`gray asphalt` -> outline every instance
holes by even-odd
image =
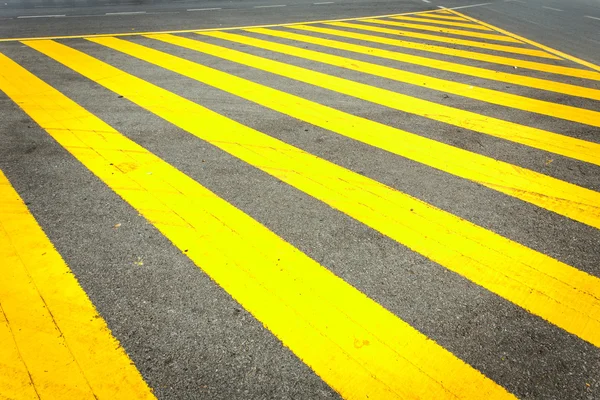
[[[159,399],[308,399],[337,398],[337,394],[155,229],[28,118],[12,101],[0,92],[0,167],[10,179]],[[179,129],[18,42],[0,43],[1,51],[123,133],[248,214],[521,399],[600,399],[600,350],[529,313],[324,204]],[[600,278],[600,231],[470,182],[323,130],[81,39],[67,39],[66,44],[258,130],[400,190]],[[11,2],[0,8],[0,38],[195,29],[333,19],[476,5],[473,0],[391,1],[340,0],[323,6],[307,0],[196,1],[119,4],[107,2],[38,3],[33,0],[27,4]],[[148,39],[133,36],[127,39],[361,116],[600,191],[600,168],[376,105]],[[588,0],[514,0],[460,9],[466,14],[586,60],[600,64],[600,19],[600,2]],[[244,51],[414,96],[600,143],[599,129],[462,98],[245,46]],[[600,104],[494,82],[407,65],[405,69],[480,86],[600,110]],[[352,58],[398,67],[391,61],[352,54]],[[140,11],[147,14],[108,16],[104,13]],[[68,17],[22,19],[18,16],[64,15]],[[236,49],[243,47],[213,39],[202,39]],[[287,4],[279,8],[253,8],[271,4]],[[222,10],[191,11],[187,9],[215,7]],[[346,56],[346,52],[305,46]],[[580,84],[579,79],[563,77],[561,81]],[[510,67],[497,66],[499,71],[512,71]],[[134,264],[141,257],[144,266]]]

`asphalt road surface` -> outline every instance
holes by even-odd
[[[0,399],[509,399],[600,399],[600,3],[594,0],[468,1],[257,0],[241,1],[6,1],[0,7]]]

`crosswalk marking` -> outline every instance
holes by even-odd
[[[384,19],[362,19],[361,22],[405,28],[428,31],[445,34],[450,34],[460,36],[467,36],[470,38],[474,38],[514,43],[523,43],[519,40],[505,35],[474,32],[465,30],[437,27],[426,25],[411,23],[406,23]]]
[[[306,41],[324,46],[417,65],[448,71],[481,78],[503,82],[595,100],[600,100],[600,90],[559,82],[466,65],[458,63],[439,60],[371,47],[311,36],[301,35],[295,35],[293,40]],[[288,28],[309,32],[313,32],[403,47],[411,48],[499,64],[585,79],[600,80],[600,76],[597,72],[574,68],[547,64],[485,54],[473,52],[466,52],[437,46],[433,49],[428,45],[408,42],[369,35],[359,34],[338,30],[305,25],[295,25]],[[262,32],[275,32],[280,35],[282,31],[277,31],[270,29],[261,29]],[[248,29],[248,31],[257,31],[257,29]]]
[[[433,19],[419,17],[405,16],[396,16],[390,17],[396,20],[416,22],[420,22],[431,23],[441,25],[452,26],[471,29],[487,31],[493,31],[489,28],[478,24],[469,23],[468,21],[462,22],[455,22],[445,21]]]
[[[0,288],[0,398],[29,399],[153,399],[154,397],[137,370],[114,338],[61,257],[54,248],[4,174],[0,171]],[[21,88],[10,83],[15,68],[0,54],[0,89],[18,99],[22,96]]]
[[[371,63],[333,55],[328,55],[318,52],[287,45],[269,43],[227,33],[222,34],[234,42],[238,38],[242,38],[246,44],[254,43],[255,47],[265,48],[270,50],[340,67],[426,88],[454,94],[490,103],[537,113],[594,126],[600,126],[600,112],[540,100],[452,81],[441,79],[403,70],[399,68],[392,68]],[[412,57],[404,57],[400,54],[377,49],[318,38],[270,29],[257,28],[247,30],[267,36],[282,38],[319,45],[332,48],[357,52],[362,54],[391,59],[395,59],[399,61],[412,60]],[[578,86],[556,84],[552,81],[539,79],[532,83],[539,88],[560,93],[565,86],[569,89],[567,94],[572,95],[584,93],[595,99],[600,100],[600,90],[590,89]],[[438,63],[434,61],[427,62],[419,59],[417,64],[429,67],[441,64],[443,69],[453,72],[462,71],[460,67],[450,64]],[[530,81],[519,76],[506,74],[510,83],[526,86]],[[491,70],[483,70],[485,78],[507,78]],[[460,120],[469,120],[467,114],[461,112]],[[496,124],[496,120],[492,119],[492,123]],[[399,54],[397,59],[393,54]],[[477,73],[473,76],[481,77]]]
[[[343,22],[329,22],[324,24],[326,25],[367,31],[426,40],[431,41],[464,46],[511,53],[551,59],[560,59],[559,57],[542,50],[483,42],[449,37],[415,32],[359,23],[341,21]]]
[[[304,152],[299,149],[235,122],[165,90],[148,83],[70,47],[51,41],[31,41],[27,45],[200,138],[210,143],[324,202],[495,293],[595,345],[600,347],[600,320],[593,310],[600,307],[600,279],[544,255],[372,180]],[[90,40],[149,61],[194,79],[208,83],[219,82],[221,88],[226,85],[243,90],[258,97],[256,91],[245,89],[243,80],[237,80],[231,75],[130,42],[115,38],[91,38]],[[204,125],[190,119],[187,115],[195,115]],[[295,108],[309,109],[296,103]],[[202,126],[212,126],[211,130],[203,129]]]
[[[482,395],[490,399],[515,399],[508,392],[377,304],[248,216],[153,154],[125,137],[108,125],[9,59],[0,55],[1,72],[0,88],[72,155],[146,218],[243,306],[267,326],[277,337],[346,399],[381,399],[417,397],[424,399],[479,399]],[[254,131],[187,101],[65,46],[49,41],[39,41],[28,45],[99,78],[106,86],[123,87],[131,98],[149,102],[155,109],[170,113],[177,120],[199,127],[212,120],[207,134],[219,137],[220,132],[237,132],[241,135],[251,135]]]

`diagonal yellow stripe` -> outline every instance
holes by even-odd
[[[351,23],[343,22],[330,22],[324,24],[339,27],[348,28],[400,36],[420,39],[457,45],[479,48],[496,51],[553,59],[559,59],[559,58],[547,52],[541,50],[482,42],[448,37],[414,32],[388,28],[372,25],[356,23]]]
[[[507,35],[523,42],[542,49],[547,52],[555,55],[565,59],[585,66],[596,71],[600,71],[600,66],[565,53],[536,42],[532,40],[525,38],[519,36],[513,33],[509,32],[497,27],[453,10],[450,11],[455,14],[463,17],[470,21],[472,21],[488,27],[500,33]]]
[[[491,31],[493,30],[482,25],[470,23],[468,21],[462,22],[454,22],[432,19],[419,17],[401,16],[395,16],[391,18],[396,20],[418,22],[422,22],[448,26],[453,26],[463,28],[473,29],[487,31]]]
[[[375,181],[314,156],[269,136],[243,126],[216,113],[207,113],[205,108],[125,73],[69,47],[52,42],[30,42],[30,46],[194,135],[320,200],[372,228],[533,313],[600,347],[600,315],[594,311],[600,309],[600,280],[583,272]],[[285,97],[275,91],[267,93],[259,91],[260,85],[251,86],[242,79],[130,42],[114,38],[90,39],[185,75],[193,79],[223,88],[239,90],[256,97],[267,97],[277,102]],[[280,104],[280,107],[300,109],[312,115],[317,111],[308,104],[297,102],[293,104]],[[345,124],[333,112],[326,116],[332,126]]]
[[[452,107],[372,86],[242,52],[225,48],[221,50],[216,56],[292,79],[321,87],[388,107],[456,126],[590,163],[600,165],[600,144],[582,140]],[[447,81],[328,54],[225,32],[207,32],[198,34],[218,38],[282,53],[405,82],[420,85],[484,101],[566,119],[594,126],[600,126],[600,112],[561,105],[490,90]],[[283,36],[294,35],[289,33],[276,33]]]
[[[428,18],[433,18],[445,20],[449,20],[462,21],[467,22],[468,20],[467,19],[455,16],[444,15],[437,13],[432,13],[424,12],[426,13],[414,14],[418,16],[422,16]]]
[[[0,276],[0,324],[0,336],[11,335],[13,363],[5,366],[4,354],[0,360],[0,397],[12,398],[101,399],[155,399],[150,390],[131,361],[107,327],[61,257],[55,249],[4,174],[0,170]],[[20,97],[19,88],[11,84],[12,70],[0,54],[0,90],[5,90],[10,95]],[[2,353],[9,348],[8,342],[1,341]],[[26,383],[24,388],[15,387],[16,382]],[[38,113],[45,113],[44,109],[40,107]]]
[[[255,46],[320,62],[422,87],[458,95],[490,103],[545,115],[594,126],[600,126],[600,112],[536,99],[504,92],[437,78],[422,74],[402,70],[401,68],[393,68],[300,48],[261,41],[253,42]],[[247,31],[321,46],[404,62],[410,62],[431,68],[438,67],[443,70],[460,73],[466,71],[477,77],[497,80],[540,89],[572,95],[584,94],[600,101],[600,90],[558,83],[551,81],[526,77],[471,67],[440,61],[364,46],[283,31],[257,28]],[[242,36],[229,35],[235,39]]]
[[[461,36],[466,36],[473,38],[515,43],[521,43],[521,41],[505,35],[481,33],[457,29],[445,28],[419,24],[398,22],[389,20],[379,19],[361,19],[360,22],[365,22],[375,24],[392,26],[397,27],[428,31]]]
[[[583,69],[555,65],[457,49],[388,38],[336,29],[324,28],[308,25],[291,25],[286,28],[348,38],[435,53],[498,64],[579,78],[595,80],[600,81],[600,73]],[[368,49],[371,55],[458,73],[537,88],[596,100],[600,100],[599,90],[569,84],[482,68],[391,51],[358,45],[348,47],[346,43],[342,43],[343,49],[363,53],[357,49]]]
[[[395,316],[242,212],[142,147],[131,141],[63,95],[4,57],[0,57],[1,71],[7,71],[17,90],[6,80],[0,80],[0,87],[53,137],[92,172],[146,218],[238,302],[248,310],[331,386],[347,399],[478,399],[483,395],[490,399],[515,399],[512,395]],[[67,47],[50,41],[27,42],[27,44],[86,73],[110,89],[123,89],[126,97],[168,118],[218,141],[235,137],[243,140],[228,144],[252,155],[255,148],[248,144],[260,133]],[[308,161],[313,157],[298,150]],[[275,151],[284,143],[269,142],[276,145]]]
[[[164,62],[159,66],[172,70],[174,65],[180,66],[174,71],[185,75],[189,70],[202,71],[208,76],[216,76],[212,79],[202,78],[200,72],[193,75],[193,79],[199,79],[203,82],[285,114],[390,152],[479,183],[496,190],[600,229],[600,194],[596,192],[519,167],[498,161],[445,144],[349,114],[237,77],[172,56],[158,52],[156,57],[152,61],[168,59],[171,64]],[[197,51],[220,57],[236,53],[229,49],[181,37],[166,35],[157,35],[152,38]],[[114,48],[114,39],[99,39],[98,43]],[[123,51],[124,45],[117,41],[119,51]],[[132,50],[128,47],[127,51],[130,55]],[[148,49],[143,52],[152,52]]]

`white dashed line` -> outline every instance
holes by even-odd
[[[105,13],[104,15],[110,16],[115,15],[129,15],[142,14],[146,14],[146,11],[136,11],[132,12],[115,12]]]
[[[428,0],[421,0],[426,3],[432,3]]]
[[[450,7],[438,6],[438,8],[443,9],[448,9],[452,10],[468,8],[483,6],[490,5],[494,3],[484,3],[468,5],[455,7]]]
[[[267,8],[280,7],[284,7],[287,5],[264,5],[262,6],[255,6],[252,8]]]
[[[16,18],[20,19],[39,18],[53,18],[66,17],[66,15],[34,15],[30,16],[19,16]]]
[[[600,18],[591,16],[586,16],[584,17],[596,20],[600,20]]]
[[[187,9],[188,12],[201,11],[207,11],[216,10],[220,10],[223,8],[201,8],[197,9]]]
[[[334,2],[330,1],[328,2],[318,2],[312,4],[314,5],[319,5],[334,4]]]
[[[544,6],[542,6],[542,8],[555,11],[562,12],[563,10],[555,8]]]

